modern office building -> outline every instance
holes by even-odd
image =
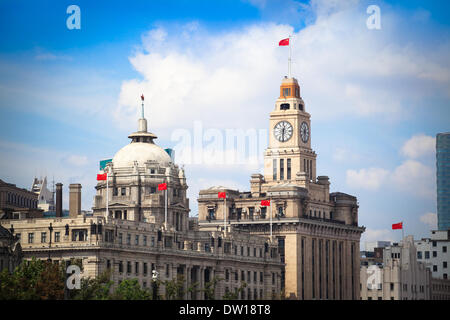
[[[445,231],[450,229],[450,132],[445,133],[439,133],[436,137],[436,157],[437,179],[437,206],[438,226],[438,230],[442,230]]]

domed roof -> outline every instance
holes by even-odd
[[[147,161],[155,161],[162,165],[168,165],[171,161],[170,157],[165,150],[153,143],[133,142],[119,150],[114,156],[112,160],[114,167],[132,167],[137,160],[139,166],[143,166]]]

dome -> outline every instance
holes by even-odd
[[[143,166],[148,161],[155,161],[161,165],[168,165],[171,161],[170,157],[165,150],[158,146],[153,143],[133,142],[119,150],[114,156],[112,160],[114,167],[131,167],[134,165],[134,161],[137,161],[139,166]]]

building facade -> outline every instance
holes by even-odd
[[[29,216],[37,216],[42,215],[42,211],[38,210],[38,197],[35,193],[25,189],[16,187],[15,184],[8,183],[0,179],[0,219],[8,218],[9,219],[23,217],[26,215]]]
[[[280,87],[280,95],[275,104],[275,109],[270,113],[269,122],[270,135],[269,145],[264,154],[264,175],[254,173],[250,178],[250,192],[241,192],[220,186],[216,186],[200,191],[198,199],[199,209],[199,229],[208,231],[219,230],[245,230],[256,236],[263,236],[278,247],[285,268],[282,275],[283,289],[287,298],[294,299],[359,299],[359,248],[360,236],[364,229],[358,226],[358,203],[356,197],[340,192],[330,193],[330,184],[328,176],[317,176],[316,167],[316,154],[311,147],[311,121],[300,93],[300,87],[296,79],[284,77]],[[218,199],[218,192],[226,193],[226,199]],[[262,205],[261,200],[270,200],[269,206]]]
[[[450,230],[444,231],[435,230],[431,232],[431,237],[415,241],[415,245],[417,250],[417,260],[424,263],[432,272],[432,277],[436,279],[449,279],[450,269]]]
[[[124,279],[136,278],[144,289],[151,286],[152,272],[157,271],[161,281],[160,294],[165,295],[165,282],[182,277],[184,291],[182,299],[207,299],[205,289],[217,279],[214,297],[219,300],[227,293],[239,292],[241,299],[269,299],[279,297],[283,265],[276,245],[267,241],[264,237],[257,237],[245,231],[228,232],[220,231],[200,231],[195,220],[189,219],[189,201],[186,195],[187,186],[184,171],[175,164],[165,150],[154,144],[155,135],[147,131],[147,122],[142,114],[137,132],[130,135],[131,143],[119,150],[105,168],[108,172],[107,181],[98,181],[92,216],[81,215],[81,185],[72,183],[69,187],[69,216],[61,215],[62,185],[57,184],[56,217],[15,220],[0,220],[0,224],[7,227],[14,222],[15,235],[20,238],[25,258],[49,259],[67,264],[75,258],[82,266],[83,277],[94,277],[110,269],[115,287]],[[158,184],[167,184],[167,190],[158,191]]]
[[[431,273],[424,263],[417,261],[417,253],[414,244],[413,236],[409,236],[404,238],[400,245],[395,243],[391,246],[383,248],[383,263],[370,263],[361,265],[360,276],[361,300],[429,300],[431,297]]]
[[[9,230],[0,225],[0,273],[6,268],[9,272],[13,272],[16,267],[22,262],[23,256],[19,238],[18,238],[13,235],[14,231],[13,229]]]
[[[30,190],[38,195],[38,208],[43,210],[44,212],[55,211],[54,192],[49,190],[47,186],[47,177],[43,177],[45,178],[37,179],[39,178],[34,178],[33,183],[31,188],[32,189]]]
[[[438,230],[445,231],[450,230],[450,132],[445,133],[439,133],[436,137],[436,156],[437,178],[437,206],[438,226]]]

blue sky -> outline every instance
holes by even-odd
[[[330,1],[318,0],[298,2],[286,0],[210,1],[0,1],[0,158],[0,178],[29,189],[34,175],[46,175],[64,183],[67,192],[69,182],[83,183],[83,209],[91,208],[99,159],[111,157],[128,142],[127,134],[135,130],[138,111],[138,96],[143,91],[147,98],[146,112],[151,130],[158,135],[158,145],[177,148],[174,132],[184,130],[192,133],[195,121],[200,121],[205,130],[249,129],[267,130],[268,118],[278,94],[280,81],[286,72],[286,50],[277,46],[278,40],[293,34],[293,75],[299,79],[302,94],[312,118],[312,145],[318,156],[318,174],[330,176],[332,190],[357,195],[360,206],[360,223],[368,229],[362,240],[399,240],[400,233],[390,231],[391,224],[404,220],[405,232],[424,238],[435,225],[435,159],[433,144],[436,133],[450,130],[450,63],[449,2],[433,1]],[[262,164],[185,164],[192,214],[196,214],[196,195],[199,189],[218,184],[248,190],[250,174],[262,171]],[[81,30],[69,30],[66,26],[67,6],[77,4],[81,11]],[[367,7],[373,4],[381,9],[381,30],[370,30],[366,27]]]

